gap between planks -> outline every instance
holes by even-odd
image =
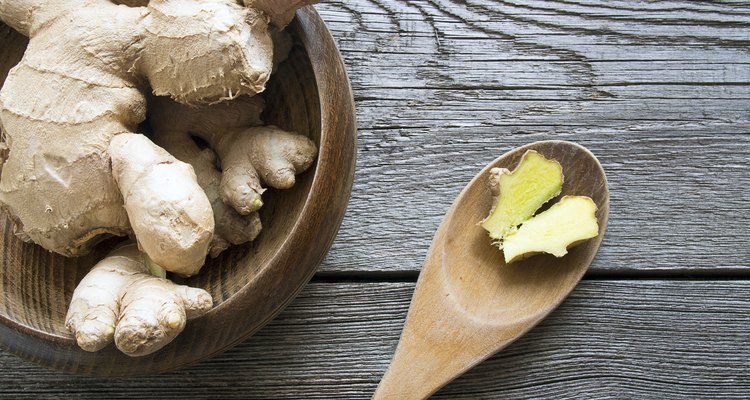
[[[697,281],[713,281],[750,280],[750,270],[743,267],[723,267],[710,270],[642,270],[621,269],[589,271],[584,275],[583,280],[590,281],[629,281],[652,280]],[[416,282],[419,276],[419,271],[405,270],[397,271],[371,271],[367,272],[357,271],[338,271],[324,271],[316,273],[310,282],[319,283],[407,283]]]

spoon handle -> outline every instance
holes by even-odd
[[[533,321],[526,321],[520,324],[512,323],[501,327],[490,325],[469,316],[457,305],[449,291],[441,280],[442,276],[439,265],[442,261],[436,253],[431,251],[432,256],[426,262],[419,279],[399,342],[392,361],[372,399],[422,399],[426,398],[469,369],[487,358],[519,336]]]

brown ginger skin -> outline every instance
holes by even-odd
[[[261,225],[255,211],[243,216],[220,198],[222,174],[216,167],[211,149],[200,150],[189,137],[189,125],[169,126],[159,140],[174,156],[135,131],[146,116],[146,89],[188,104],[210,104],[263,91],[275,61],[271,38],[280,34],[268,30],[269,14],[244,7],[236,0],[131,0],[83,0],[73,4],[60,0],[0,0],[0,19],[31,39],[22,61],[8,75],[0,92],[0,174],[0,204],[14,219],[18,236],[66,256],[84,255],[102,236],[134,234],[139,243],[119,249],[96,265],[76,289],[66,323],[82,348],[93,352],[114,340],[121,351],[133,356],[149,354],[169,343],[184,327],[186,319],[211,309],[211,297],[202,290],[188,288],[151,275],[145,265],[152,261],[182,276],[198,272],[209,249],[214,256],[229,245],[254,239]],[[238,118],[233,129],[215,124],[203,124],[206,139],[217,146],[222,132],[237,136],[240,149],[273,157],[252,161],[220,153],[225,170],[269,169],[265,166],[292,164],[296,173],[309,166],[316,150],[308,139],[282,132],[257,137],[283,137],[279,145],[276,140],[257,141],[252,135],[238,136],[236,131],[258,124],[256,112],[237,112],[236,104],[222,108]],[[301,147],[309,160],[300,164],[293,152],[273,151]],[[255,193],[249,193],[235,202],[253,202]],[[205,110],[222,110],[221,104]],[[172,121],[184,122],[178,114]]]
[[[243,0],[243,3],[248,6],[261,10],[269,17],[271,24],[281,29],[291,22],[294,17],[296,10],[301,7],[317,3],[319,0],[292,0],[288,1],[270,0]]]
[[[116,249],[96,265],[92,269],[75,290],[66,319],[66,326],[73,332],[80,347],[87,351],[98,351],[114,341],[119,349],[129,356],[142,356],[158,350],[173,340],[184,328],[187,320],[202,315],[212,308],[213,301],[209,293],[204,290],[177,285],[165,279],[151,275],[142,254],[135,245],[131,244]]]
[[[230,102],[210,106],[192,107],[181,105],[167,98],[154,98],[150,101],[151,113],[150,121],[157,142],[180,159],[193,165],[198,175],[199,182],[207,194],[213,206],[216,220],[216,232],[211,252],[216,255],[217,243],[241,244],[254,238],[260,228],[260,222],[249,222],[257,219],[257,211],[263,204],[261,195],[265,191],[264,184],[277,189],[289,189],[294,185],[297,175],[311,166],[317,154],[317,148],[311,140],[303,135],[285,131],[273,126],[263,126],[260,117],[264,104],[260,96],[242,97]],[[210,148],[200,151],[191,137],[198,136],[209,144]],[[216,155],[222,168],[220,174],[213,161]],[[252,228],[242,226],[248,222]],[[236,233],[244,229],[243,235]]]
[[[244,96],[235,100],[210,106],[198,107],[188,107],[182,106],[167,98],[151,98],[150,102],[152,110],[150,122],[155,132],[154,137],[155,142],[180,160],[190,164],[195,170],[199,184],[206,194],[212,206],[215,223],[215,230],[209,249],[210,256],[215,257],[231,245],[241,244],[254,240],[261,230],[261,223],[257,211],[244,216],[222,200],[220,186],[222,173],[217,167],[218,160],[214,151],[209,148],[201,149],[191,136],[191,132],[211,130],[222,131],[236,127],[246,127],[257,126],[262,123],[260,116],[265,104],[260,96],[250,97]]]
[[[209,250],[211,257],[215,257],[231,245],[241,244],[254,240],[261,230],[261,222],[257,210],[263,203],[261,197],[263,189],[256,169],[271,171],[276,166],[281,166],[281,171],[269,173],[266,183],[278,189],[289,188],[295,181],[294,175],[308,169],[317,153],[317,147],[304,136],[283,131],[276,128],[262,128],[263,122],[261,118],[265,103],[261,96],[242,96],[234,100],[206,106],[189,106],[181,105],[166,97],[150,97],[149,102],[150,116],[149,121],[154,133],[154,141],[182,161],[189,163],[195,170],[199,184],[205,192],[213,209],[215,229]],[[292,46],[291,37],[283,31],[273,30],[272,35],[274,46],[273,71],[287,58]],[[232,154],[223,149],[221,160],[211,147],[200,149],[193,137],[199,137],[212,146],[217,145],[222,138],[228,138]],[[294,151],[284,153],[273,153],[273,148],[286,148]],[[255,165],[248,163],[248,157],[236,157],[239,155],[252,155],[255,159]],[[252,132],[259,132],[269,140],[259,141]],[[295,173],[290,177],[284,174],[292,169]],[[303,161],[293,165],[300,154]],[[250,134],[238,134],[238,132],[250,132]],[[225,174],[232,179],[224,179]],[[227,196],[232,193],[241,195]]]

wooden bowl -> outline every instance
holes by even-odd
[[[266,122],[300,133],[306,132],[320,147],[316,165],[301,176],[293,189],[285,191],[268,191],[261,217],[265,229],[254,243],[229,250],[216,259],[210,260],[199,275],[186,281],[188,285],[201,287],[209,291],[215,299],[215,307],[206,315],[189,322],[185,330],[168,346],[150,356],[131,358],[122,354],[112,345],[97,353],[82,352],[64,326],[64,320],[73,291],[86,272],[112,248],[113,242],[99,244],[93,254],[82,258],[68,259],[17,239],[12,232],[13,226],[6,216],[0,215],[1,238],[0,243],[0,346],[10,352],[48,367],[74,373],[103,377],[128,376],[158,373],[195,363],[224,351],[244,340],[274,318],[297,294],[312,276],[330,247],[342,220],[351,190],[356,154],[356,127],[352,94],[342,61],[331,35],[313,8],[309,7],[298,11],[296,19],[288,29],[295,39],[294,50],[272,80],[265,95],[267,103]],[[0,82],[4,81],[7,72],[22,56],[28,40],[0,23]]]

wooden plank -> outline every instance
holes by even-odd
[[[485,164],[504,151],[531,141],[552,138],[564,138],[574,140],[590,148],[600,159],[608,175],[611,198],[610,220],[605,241],[591,269],[595,273],[615,273],[629,270],[696,273],[700,270],[721,272],[737,269],[747,269],[750,264],[750,249],[745,244],[750,242],[750,213],[746,212],[750,203],[748,163],[750,159],[750,136],[736,134],[721,136],[692,136],[676,131],[656,137],[640,134],[613,132],[577,136],[539,134],[524,136],[507,136],[495,144],[490,136],[475,130],[464,137],[465,142],[430,151],[430,139],[415,137],[408,140],[422,144],[397,145],[390,156],[387,151],[370,165],[361,159],[352,200],[344,225],[321,271],[394,271],[419,269],[442,216],[461,189]],[[400,157],[409,152],[422,154],[413,158]]]
[[[599,275],[628,274],[659,276],[699,274],[750,275],[750,233],[749,192],[745,189],[750,183],[750,2],[646,2],[435,0],[423,2],[374,0],[358,2],[330,1],[317,6],[336,38],[348,68],[358,108],[360,143],[357,175],[349,210],[335,245],[321,271],[333,275],[417,273],[441,217],[465,183],[486,163],[513,147],[544,139],[565,139],[585,144],[600,158],[608,174],[613,200],[607,241],[591,271]]]
[[[519,341],[446,387],[436,398],[456,399],[497,398],[665,398],[746,398],[750,390],[750,335],[746,329],[750,321],[750,304],[746,301],[750,288],[749,281],[590,281],[585,281],[558,310]],[[295,399],[369,398],[386,367],[397,342],[413,289],[414,283],[317,283],[311,284],[283,314],[259,334],[224,354],[184,370],[161,375],[112,381],[75,377],[43,369],[0,351],[0,397],[5,398],[225,398],[250,399],[281,398]]]

